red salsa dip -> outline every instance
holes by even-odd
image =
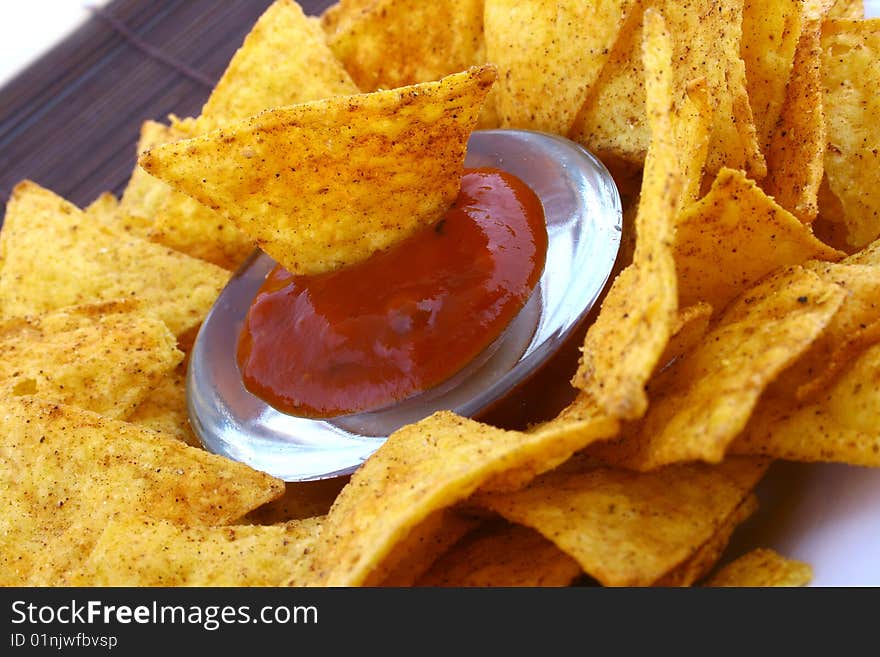
[[[325,418],[381,409],[441,383],[469,363],[499,335],[524,305],[541,275],[547,251],[547,234],[542,205],[534,192],[516,177],[495,168],[465,169],[460,192],[453,206],[439,221],[360,264],[332,272],[296,277],[278,265],[267,277],[249,308],[238,344],[237,359],[246,388],[282,412],[304,417]]]

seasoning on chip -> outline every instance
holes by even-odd
[[[20,317],[0,322],[0,382],[14,394],[30,394],[91,410],[115,419],[125,419],[183,359],[175,337],[158,317],[142,310],[134,300],[68,307],[47,313]],[[108,369],[108,362],[118,364]]]
[[[745,498],[716,531],[691,557],[655,582],[655,586],[684,587],[691,586],[703,579],[715,566],[726,548],[733,533],[737,528],[757,511],[759,505],[757,495],[751,494]]]
[[[830,217],[843,223],[847,244],[851,250],[863,247],[880,236],[880,150],[876,147],[880,140],[880,101],[876,93],[880,78],[880,71],[876,65],[880,52],[880,18],[861,20],[829,20],[823,26],[821,42],[822,54],[823,105],[825,110],[828,146],[825,155],[825,173],[830,191],[841,204],[842,217]]]
[[[0,317],[6,318],[58,309],[70,305],[135,298],[167,324],[169,329],[180,339],[198,327],[228,279],[229,273],[221,268],[92,220],[72,204],[33,182],[25,181],[17,185],[8,204],[0,239]]]
[[[389,575],[390,567],[385,562],[407,535],[432,515],[465,499],[479,488],[485,490],[523,484],[539,473],[551,469],[568,458],[576,449],[613,435],[617,423],[605,418],[599,418],[568,433],[554,427],[529,433],[506,431],[446,412],[438,412],[422,421],[405,427],[391,435],[352,477],[331,508],[314,551],[313,580],[314,585],[343,586],[378,584]],[[517,481],[510,478],[510,470],[518,473]]]
[[[289,573],[291,565],[304,562],[309,549],[320,529],[320,517],[276,525],[181,526],[164,520],[147,520],[125,517],[110,521],[101,533],[85,562],[71,573],[69,580],[73,586],[184,587],[277,586]]]
[[[764,473],[766,460],[729,458],[718,466],[696,465],[677,465],[647,473],[638,473],[621,469],[589,467],[548,473],[524,488],[510,493],[480,495],[475,500],[511,521],[533,528],[577,561],[586,573],[607,586],[642,586],[651,585],[694,554],[715,532],[717,527],[735,510]]]
[[[777,375],[809,347],[829,323],[845,298],[845,290],[802,268],[779,271],[750,289],[729,306],[697,346],[658,375],[649,385],[650,406],[640,422],[629,425],[617,441],[596,445],[595,454],[613,463],[641,470],[649,470],[674,463],[700,460],[715,464],[723,461],[727,447],[744,427],[762,392]]]
[[[24,396],[0,398],[0,486],[4,491],[4,511],[0,518],[0,585],[48,586],[64,584],[64,574],[84,561],[109,520],[119,517],[149,518],[187,525],[214,525],[228,523],[281,494],[284,483],[242,464],[184,445],[173,438],[73,407]]]
[[[466,145],[484,97],[496,77],[493,67],[478,67],[429,83],[366,94],[331,98],[272,110],[203,136],[155,148],[141,156],[140,163],[148,171],[225,215],[289,272],[300,274],[328,271],[358,262],[412,234],[418,228],[436,222],[458,193]]]
[[[416,581],[416,586],[431,587],[524,587],[533,586],[546,587],[571,585],[582,573],[580,565],[573,559],[537,532],[525,526],[496,521],[488,522],[465,536],[440,558],[436,560],[429,570]]]
[[[715,178],[709,191],[697,202],[686,207],[677,219],[675,241],[675,259],[678,279],[679,303],[686,306],[698,302],[708,302],[719,312],[735,297],[756,281],[781,267],[803,263],[813,258],[831,261],[842,259],[845,254],[821,242],[808,227],[766,195],[757,184],[738,171],[724,168]]]
[[[793,59],[791,75],[777,122],[764,150],[768,165],[768,175],[762,186],[779,204],[789,210],[806,224],[812,222],[818,214],[818,193],[823,178],[826,143],[826,123],[822,100],[821,51],[820,39],[823,19],[828,7],[828,1],[814,5],[808,2],[802,3],[802,28]]]
[[[675,112],[676,93],[674,85],[671,38],[659,13],[648,10],[645,19],[645,38],[644,47],[649,121],[652,132],[636,219],[636,243],[632,263],[617,276],[604,299],[597,319],[589,328],[583,345],[581,362],[573,380],[574,385],[591,395],[603,410],[614,417],[634,420],[645,412],[647,405],[644,387],[663,352],[672,330],[678,308],[675,265],[671,248],[675,218],[690,188],[683,172],[700,175],[701,167],[688,165],[696,153],[706,153],[701,144],[679,139],[702,117],[699,112]]]
[[[567,134],[578,110],[598,76],[618,36],[630,10],[637,4],[634,0],[617,0],[599,3],[585,3],[578,0],[517,2],[509,0],[486,0],[484,20],[487,58],[499,67],[498,111],[502,127],[523,128]],[[551,96],[555,102],[546,102]]]
[[[757,548],[723,567],[703,585],[711,587],[790,587],[803,586],[809,583],[813,575],[810,565],[798,560],[786,558],[774,550],[766,548]]]
[[[732,453],[764,455],[785,460],[809,462],[837,462],[870,467],[880,467],[880,433],[877,428],[880,415],[880,344],[875,344],[860,355],[841,373],[833,383],[808,400],[800,402],[779,395],[765,397],[755,410],[747,425],[731,446]]]

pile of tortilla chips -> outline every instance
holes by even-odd
[[[860,2],[825,0],[523,0],[343,0],[310,17],[292,0],[276,0],[253,27],[197,117],[159,117],[142,125],[139,162],[121,199],[105,193],[81,209],[31,181],[21,181],[8,203],[0,247],[0,585],[159,586],[795,586],[810,582],[810,566],[761,547],[743,556],[726,553],[732,535],[762,504],[755,489],[774,460],[880,465],[880,19],[864,19]],[[604,298],[564,375],[571,403],[520,427],[499,426],[442,411],[397,431],[350,477],[289,484],[202,449],[187,422],[184,381],[187,354],[202,319],[235,268],[258,246],[296,274],[321,272],[360,262],[437,219],[455,197],[470,131],[489,127],[538,129],[569,137],[600,156],[617,178],[625,208],[625,245]]]

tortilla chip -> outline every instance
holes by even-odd
[[[244,522],[267,525],[276,524],[318,516],[326,515],[339,493],[349,480],[348,476],[341,476],[332,478],[298,482],[287,482],[285,493],[280,497],[250,512],[243,518]]]
[[[865,247],[850,255],[842,262],[845,264],[860,264],[876,266],[880,266],[880,238],[871,243]]]
[[[864,12],[864,0],[833,0],[828,14],[828,18],[855,19],[862,19],[865,17]]]
[[[506,485],[523,485],[531,475],[554,467],[591,442],[612,436],[618,427],[615,421],[598,417],[589,427],[582,425],[576,433],[551,429],[529,433],[502,430],[446,412],[439,412],[415,424],[407,426],[392,434],[352,477],[329,512],[320,541],[316,546],[312,584],[323,586],[351,586],[381,583],[390,572],[385,560],[394,560],[394,548],[434,512],[451,507],[481,487],[488,489],[493,476],[506,475],[499,480]],[[511,471],[525,473],[514,482],[507,474]]]
[[[649,470],[673,463],[699,460],[716,464],[723,459],[728,446],[745,426],[763,390],[819,336],[842,303],[845,293],[843,289],[802,268],[793,268],[775,274],[752,288],[728,308],[697,347],[662,372],[649,383],[650,406],[642,421],[627,428],[619,440],[596,446],[590,451],[611,463],[641,470]]]
[[[675,239],[675,259],[678,276],[679,304],[684,306],[703,301],[720,311],[735,297],[755,282],[780,267],[803,263],[810,259],[841,260],[845,254],[829,247],[814,236],[808,227],[776,203],[740,171],[723,169],[717,176],[709,192],[699,201],[687,207],[678,218]]]
[[[502,127],[534,129],[567,135],[579,110],[607,60],[629,13],[637,3],[633,0],[619,0],[597,3],[585,3],[578,0],[519,2],[511,0],[486,0],[484,17],[487,59],[499,67],[499,88],[497,101]]]
[[[708,329],[713,310],[711,306],[703,301],[682,309],[678,312],[675,325],[673,326],[672,333],[663,353],[659,360],[661,366],[668,364],[681,357],[692,349],[701,341]]]
[[[170,435],[193,447],[202,447],[201,443],[192,430],[189,420],[186,398],[186,375],[184,366],[179,367],[166,373],[150,392],[125,419],[134,424]]]
[[[88,214],[102,221],[110,223],[114,221],[119,209],[119,201],[113,193],[108,191],[102,193],[91,202],[84,210]]]
[[[818,11],[805,10],[802,29],[793,61],[791,76],[783,105],[765,151],[768,168],[768,176],[762,187],[782,206],[788,209],[804,223],[811,223],[818,214],[818,191],[823,178],[826,143],[825,119],[822,100],[821,54],[821,28],[828,0]]]
[[[491,67],[479,67],[449,76],[437,82],[346,97],[337,97],[265,112],[256,117],[194,139],[158,147],[140,157],[143,168],[228,217],[286,269],[296,274],[317,273],[359,262],[439,219],[457,196],[467,142],[482,101],[496,74]]]
[[[358,93],[358,88],[349,75],[327,46],[324,34],[319,26],[307,18],[299,4],[291,0],[275,0],[258,19],[235,54],[201,110],[200,130],[205,131],[257,114],[263,110],[331,96]]]
[[[742,0],[702,0],[683,4],[669,0],[652,4],[650,11],[661,12],[672,39],[675,89],[683,89],[694,79],[705,78],[713,117],[707,164],[708,171],[713,173],[725,166],[749,171],[757,179],[766,174],[766,164],[760,151],[746,87],[745,65],[739,54],[742,37]],[[629,24],[611,57],[609,66],[580,110],[569,133],[572,138],[601,154],[609,152],[636,162],[647,153],[649,132],[643,83],[645,71],[641,61],[641,43],[636,34],[639,25]]]
[[[711,587],[796,587],[808,585],[813,576],[810,564],[784,557],[775,551],[767,548],[757,548],[726,565],[705,582],[704,586]]]
[[[378,2],[363,3],[355,2],[343,11],[344,15],[334,29],[328,32],[328,45],[364,92],[395,88],[434,80],[488,62],[483,32],[484,0],[444,0],[427,3],[416,0],[382,0]],[[501,127],[497,109],[497,86],[493,86],[485,98],[477,123],[479,130]]]
[[[824,89],[823,102],[825,110],[828,146],[825,155],[824,166],[830,190],[842,204],[848,244],[857,248],[864,246],[880,236],[880,100],[876,91],[880,83],[880,67],[876,66],[880,53],[880,18],[859,21],[831,20],[823,24],[821,69]]]
[[[745,498],[723,523],[719,529],[688,560],[667,573],[653,584],[657,586],[678,587],[688,587],[702,579],[714,568],[727,546],[732,535],[736,528],[754,514],[758,508],[758,501],[756,495],[752,494]]]
[[[874,467],[880,466],[880,344],[876,344],[865,351],[840,374],[833,385],[821,392],[819,396],[804,402],[794,402],[787,396],[768,396],[761,400],[749,422],[730,449],[732,453],[766,455],[785,460],[812,462],[837,462]]]
[[[0,317],[36,314],[72,305],[131,298],[140,300],[145,310],[153,311],[178,338],[199,325],[228,279],[228,272],[218,267],[95,222],[69,202],[29,180],[16,185],[9,202],[0,239]]]
[[[327,40],[329,47],[362,91],[397,88],[435,80],[486,62],[483,34],[483,0],[437,0],[428,3],[417,0],[379,0],[343,21]]]
[[[662,3],[663,13],[671,33],[675,36],[676,74],[690,78],[705,77],[713,100],[714,120],[706,163],[708,172],[715,172],[724,167],[743,169],[757,179],[766,175],[766,164],[761,152],[748,95],[745,64],[741,56],[743,0],[707,0],[683,4],[674,0]]]
[[[382,567],[387,573],[378,585],[389,587],[413,586],[418,578],[422,576],[437,559],[465,535],[481,523],[477,518],[458,513],[451,509],[441,509],[432,513],[407,534],[405,539],[397,544],[391,554],[385,560]]]
[[[759,145],[766,154],[781,112],[802,27],[802,16],[806,3],[801,0],[745,0],[743,7],[741,54],[745,65],[749,103],[752,109]]]
[[[529,528],[500,521],[487,523],[467,535],[436,561],[426,573],[416,581],[416,586],[429,587],[552,587],[568,586],[582,574],[581,566],[540,534]]]
[[[235,270],[254,249],[253,243],[230,222],[209,208],[150,175],[138,165],[132,175],[123,198],[122,208],[126,210],[132,222],[141,222],[143,234],[151,240],[191,256],[230,270]],[[171,125],[157,124],[149,129],[150,139],[138,152],[138,156],[152,148],[195,136],[200,128],[193,119],[182,121],[176,121]],[[131,195],[132,201],[126,201]]]
[[[317,518],[272,526],[241,525],[184,527],[162,520],[147,520],[131,517],[122,517],[109,522],[86,559],[67,579],[74,586],[153,587],[207,587],[276,586],[288,576],[292,564],[304,561],[319,531],[321,519]]]
[[[867,346],[876,341],[877,324],[880,320],[880,305],[876,302],[880,295],[880,268],[864,265],[837,264],[811,261],[804,265],[826,281],[843,287],[847,293],[843,303],[822,334],[798,360],[779,376],[773,387],[777,392],[789,395],[799,400],[805,400],[815,393],[822,393],[839,372],[846,365]]]
[[[276,0],[258,19],[237,51],[196,119],[178,120],[174,116],[171,127],[147,121],[144,125],[137,155],[166,143],[193,137],[230,122],[254,115],[264,110],[342,94],[356,94],[358,89],[329,49],[319,26],[305,15],[299,5],[291,0]],[[155,223],[150,234],[151,240],[228,269],[236,269],[254,248],[253,242],[226,218],[136,167],[123,197],[122,209],[129,215],[148,218]]]
[[[61,403],[74,405],[118,420],[127,417],[158,383],[182,361],[183,353],[177,349],[175,337],[158,317],[140,310],[132,300],[67,308],[39,315],[26,316],[0,322],[0,379],[3,388],[14,394],[30,394]]]
[[[645,73],[642,60],[643,28],[643,3],[636,3],[621,29],[620,33],[596,82],[589,91],[577,113],[568,132],[568,138],[578,142],[604,160],[616,158],[641,166],[645,161],[651,134],[646,115]]]
[[[636,243],[632,264],[616,276],[603,302],[597,319],[589,328],[584,342],[582,360],[571,383],[589,394],[605,412],[615,417],[633,419],[640,417],[648,406],[644,386],[657,364],[672,331],[677,311],[677,298],[675,266],[671,250],[675,218],[689,188],[683,173],[693,155],[678,148],[697,145],[683,143],[680,138],[699,114],[674,111],[672,43],[658,12],[649,9],[645,16],[645,61],[649,115],[652,128],[652,140],[646,163],[636,221]]]
[[[508,494],[478,495],[474,501],[500,514],[510,521],[533,528],[577,561],[585,572],[606,586],[649,586],[690,558],[713,536],[749,493],[766,470],[766,462],[759,459],[729,458],[716,467],[699,464],[673,466],[646,473],[606,468],[549,472],[525,488]]]
[[[47,402],[34,397],[13,397],[0,400],[0,487],[4,492],[5,513],[0,516],[0,585],[64,585],[63,574],[83,561],[109,520],[124,517],[161,519],[186,525],[216,525],[232,521],[283,492],[283,482],[244,465],[185,445],[170,437],[73,407]]]
[[[164,194],[163,185],[156,185],[153,178],[139,167],[135,166],[119,202],[119,214],[143,218],[149,225],[153,223]],[[179,135],[164,124],[151,120],[146,120],[141,125],[136,151],[136,155],[140,155],[151,148],[183,136]]]
[[[332,35],[337,29],[341,25],[347,21],[356,18],[357,15],[376,4],[377,0],[341,0],[327,7],[318,17],[322,28],[328,36]]]

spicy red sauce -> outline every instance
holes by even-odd
[[[270,273],[250,307],[239,341],[237,358],[246,388],[279,410],[304,417],[328,417],[378,409],[437,385],[462,368],[494,340],[524,304],[540,276],[546,255],[547,237],[542,205],[536,195],[520,179],[496,169],[471,169],[464,172],[459,196],[444,218],[387,251],[378,253],[363,263],[337,271],[311,276],[295,276],[279,266]]]

